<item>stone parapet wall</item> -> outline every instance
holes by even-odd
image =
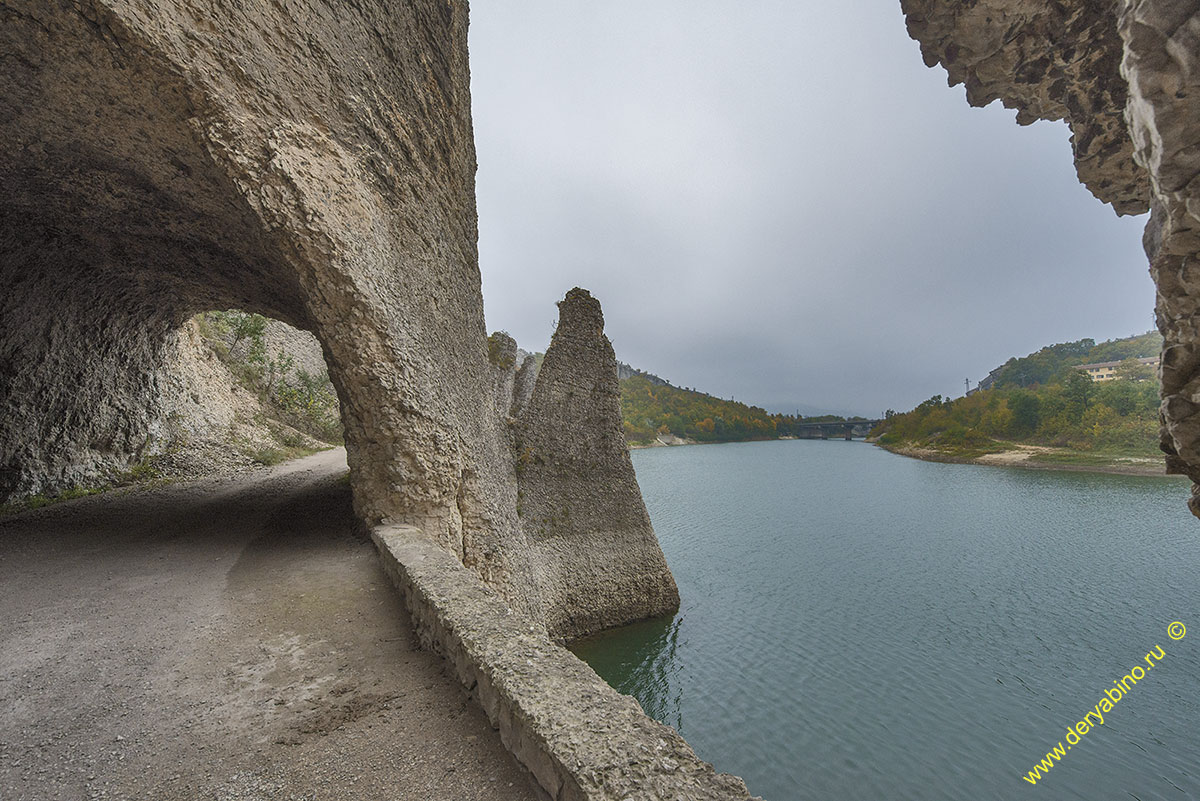
[[[635,700],[612,689],[586,664],[550,640],[543,628],[514,610],[450,554],[412,527],[395,525],[374,527],[370,532],[387,570],[403,596],[423,646],[441,653],[465,687],[471,690],[500,734],[503,744],[529,769],[539,785],[553,801],[605,801],[621,799],[751,800],[742,779],[715,771],[672,729],[647,717]]]

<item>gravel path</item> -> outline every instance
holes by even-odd
[[[343,452],[340,448],[240,478],[211,480],[148,491],[85,498],[0,520],[0,799],[126,799],[376,799],[520,801],[537,798],[529,776],[504,749],[479,708],[433,655],[415,648],[406,614],[369,543],[354,532]]]

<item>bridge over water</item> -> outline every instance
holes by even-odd
[[[840,436],[846,440],[850,440],[856,437],[865,437],[874,426],[882,422],[881,418],[872,420],[854,420],[799,423],[792,427],[797,438],[812,439],[827,439]]]

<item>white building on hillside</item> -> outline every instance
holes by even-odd
[[[1117,378],[1116,369],[1122,362],[1117,360],[1108,362],[1077,365],[1077,369],[1084,371],[1096,382],[1102,382]],[[1159,357],[1148,357],[1136,359],[1139,364],[1151,366],[1157,369],[1159,362]]]

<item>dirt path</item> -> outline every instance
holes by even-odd
[[[340,448],[247,476],[129,494],[86,498],[0,520],[0,799],[201,799],[226,800],[425,799],[534,799],[531,780],[504,749],[480,710],[433,655],[414,648],[406,614],[368,542],[354,533],[344,459]]]

